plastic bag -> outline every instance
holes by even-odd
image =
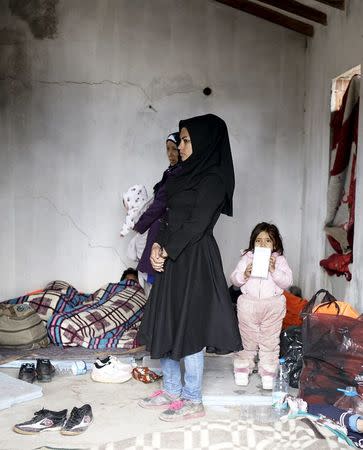
[[[289,385],[294,388],[298,387],[303,360],[302,335],[301,327],[295,326],[291,326],[282,332],[280,336],[280,355],[285,358],[287,369],[288,367],[289,381]]]
[[[305,317],[302,328],[303,348],[303,358],[304,366],[300,378],[300,391],[299,396],[309,403],[320,403],[333,404],[340,396],[336,388],[343,388],[347,386],[357,387],[357,375],[362,372],[363,362],[363,315],[356,319],[346,316],[315,313],[310,313]]]
[[[355,387],[351,386],[348,386],[344,389],[339,388],[336,390],[343,393],[334,404],[335,407],[346,410],[350,412],[359,414],[358,410],[360,407],[361,399]]]

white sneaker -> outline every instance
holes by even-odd
[[[249,382],[249,373],[245,372],[234,372],[235,384],[239,386],[247,386]]]
[[[127,364],[123,363],[113,356],[110,356],[103,360],[97,360],[95,363],[91,373],[91,378],[93,381],[107,383],[122,383],[127,381],[131,379],[132,375],[132,368],[131,364]]]
[[[272,390],[273,386],[273,380],[274,380],[273,376],[267,375],[263,375],[265,376],[261,376],[262,384],[262,388],[265,390]]]
[[[114,356],[110,355],[103,359],[97,358],[95,363],[94,364],[98,367],[104,366],[104,365],[108,364],[111,359],[117,359]]]

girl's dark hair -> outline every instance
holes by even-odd
[[[283,255],[284,250],[281,236],[277,227],[273,224],[265,222],[260,222],[262,223],[257,224],[253,230],[251,234],[248,248],[243,251],[246,253],[249,251],[253,251],[255,246],[255,242],[257,237],[261,232],[265,231],[269,235],[273,242],[273,252],[277,252],[281,255]]]

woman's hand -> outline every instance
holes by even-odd
[[[252,263],[249,263],[246,268],[244,274],[244,276],[247,280],[251,275],[252,267]]]
[[[158,243],[154,243],[152,246],[150,258],[150,261],[154,269],[154,264],[158,264],[161,256],[161,247]]]
[[[163,272],[164,268],[165,259],[168,257],[167,253],[164,248],[163,250],[161,247],[158,243],[154,243],[152,247],[150,259],[153,269],[158,272]]]
[[[269,266],[269,270],[272,274],[275,270],[275,268],[276,258],[272,256],[270,258]]]

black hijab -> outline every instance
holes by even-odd
[[[179,174],[169,178],[166,184],[166,190],[168,198],[183,190],[187,190],[196,186],[205,175],[213,173],[219,175],[224,184],[226,193],[225,203],[221,212],[232,217],[233,211],[233,205],[232,201],[235,183],[233,163],[232,158],[227,128],[225,122],[217,116],[212,114],[209,114],[179,121],[179,130],[186,128],[190,135],[193,151],[191,155],[186,161],[179,163],[181,170]]]

